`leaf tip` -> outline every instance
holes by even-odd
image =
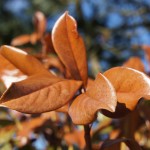
[[[7,52],[8,53],[12,51],[13,52],[20,53],[24,55],[26,55],[28,54],[24,51],[12,46],[4,45],[0,47],[0,53],[5,56]]]

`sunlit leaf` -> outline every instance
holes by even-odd
[[[4,46],[1,47],[0,50],[1,55],[4,57],[10,62],[17,68],[19,69],[24,73],[28,75],[36,74],[42,72],[48,73],[48,72],[39,61],[30,55],[29,55],[25,52],[17,48],[9,46],[4,45]]]
[[[90,78],[88,78],[87,85],[87,91],[91,86],[92,88],[93,82],[94,84],[94,79]]]
[[[37,11],[34,15],[34,26],[35,24],[36,33],[37,33],[39,38],[41,38],[46,30],[46,22],[47,24],[46,19],[43,13],[39,11]]]
[[[28,34],[24,35],[22,35],[14,38],[11,42],[11,45],[16,46],[18,46],[26,44],[30,42],[30,35]]]
[[[104,74],[112,84],[116,90],[118,102],[115,113],[113,114],[114,113],[107,114],[107,116],[116,117],[121,117],[128,113],[129,112],[135,109],[140,99],[140,98],[144,97],[146,99],[150,99],[150,80],[148,76],[147,76],[143,73],[134,69],[129,68],[125,67],[117,67],[113,68],[108,70],[109,71],[104,72]]]
[[[10,83],[20,81],[26,78],[27,76],[25,75],[18,69],[13,65],[6,59],[1,55],[0,56],[0,78],[3,83],[4,83],[5,87],[9,88],[8,87],[12,84]],[[2,83],[1,86],[0,84],[1,88],[3,88]]]
[[[105,109],[114,112],[116,107],[117,99],[115,91],[113,87],[107,78],[103,76],[103,75],[99,73],[96,79],[91,87],[85,93],[78,96],[72,103],[69,109],[69,115],[71,116],[72,120],[75,124],[88,124],[92,122],[96,117],[97,111],[101,109]]]
[[[144,65],[139,57],[132,57],[126,61],[123,65],[125,67],[127,67],[135,69],[142,72],[146,72],[145,71]]]
[[[77,30],[77,24],[74,18],[67,14],[69,13],[65,12],[56,22],[52,31],[52,40],[55,50],[59,57],[71,74],[74,79],[78,80],[82,80],[84,83],[85,86],[87,82],[87,67],[86,56],[86,52],[83,40],[82,39],[78,33]]]
[[[54,110],[59,108],[66,104],[67,102],[73,98],[75,94],[82,84],[83,83],[79,81],[69,80],[64,80],[56,77],[52,78],[51,75],[47,74],[45,75],[38,75],[32,76],[25,80],[18,82],[12,84],[8,89],[2,96],[0,102],[1,105],[24,113],[41,113]]]

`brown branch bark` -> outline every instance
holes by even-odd
[[[85,133],[84,135],[85,143],[86,143],[85,150],[92,150],[92,146],[91,141],[90,131],[91,129],[89,125],[84,125],[84,129]]]

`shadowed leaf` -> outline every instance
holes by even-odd
[[[78,33],[77,30],[77,24],[75,20],[75,19],[68,15],[68,13],[66,12],[57,20],[52,31],[52,41],[56,52],[65,66],[69,71],[70,72],[72,77],[77,80],[82,80],[84,83],[85,86],[87,82],[87,67],[86,56],[86,52],[83,40],[82,39]]]
[[[134,110],[140,98],[144,97],[146,99],[150,99],[150,80],[148,76],[147,76],[143,73],[134,69],[129,68],[125,67],[117,67],[113,68],[108,70],[109,71],[104,72],[104,74],[112,84],[114,87],[117,93],[118,104],[117,105],[115,113],[109,113],[111,114],[106,116],[110,116],[112,114],[111,118],[112,117],[121,117],[123,116],[130,111]]]
[[[65,69],[63,65],[59,59],[58,57],[54,56],[50,55],[52,56],[50,56],[44,60],[44,65],[46,69],[50,69],[53,68],[51,69],[55,68],[59,70],[61,72],[59,73],[65,74]]]
[[[13,83],[10,87],[2,96],[0,102],[1,105],[24,113],[41,113],[54,110],[59,108],[66,104],[68,101],[72,99],[75,94],[82,84],[83,83],[79,81],[69,80],[62,80],[59,78],[54,77],[53,79],[49,74],[42,75],[44,74],[39,74],[41,75],[36,75],[32,76],[25,80],[19,82]]]
[[[97,110],[104,109],[114,112],[115,110],[117,99],[115,91],[113,87],[107,78],[103,76],[103,75],[99,73],[96,79],[93,84],[87,91],[76,98],[71,105],[69,109],[69,115],[71,116],[72,120],[75,124],[88,124],[92,122],[96,117]]]
[[[128,147],[129,148],[131,149],[129,150],[142,150],[140,146],[139,146],[137,142],[131,139],[124,138],[120,139],[122,138],[119,139],[111,140],[104,141],[104,142],[101,147],[100,150],[113,150],[117,147],[113,147],[114,145],[118,145],[119,143],[124,142]]]
[[[25,52],[17,48],[9,46],[5,46],[5,45],[1,47],[0,50],[1,55],[4,57],[11,63],[16,67],[22,71],[24,73],[28,75],[31,75],[36,74],[42,72],[51,74],[43,67],[43,66],[39,61],[30,55],[29,55]]]
[[[45,57],[46,53],[51,52],[51,53],[55,53],[55,52],[52,41],[51,36],[51,35],[47,33],[48,34],[43,35],[45,36],[43,37],[41,43],[42,41],[42,52]]]
[[[69,102],[55,111],[60,112],[68,113],[69,106]]]

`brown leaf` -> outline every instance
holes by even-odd
[[[137,70],[142,72],[146,72],[145,71],[144,65],[139,57],[132,57],[126,61],[123,65],[125,67],[129,67]]]
[[[32,45],[36,44],[36,43],[39,39],[38,34],[35,32],[33,32],[30,36],[30,40],[31,44],[34,44]]]
[[[68,103],[56,110],[58,112],[68,113],[69,105],[69,101]]]
[[[92,122],[96,117],[97,111],[101,109],[105,109],[113,112],[115,110],[117,99],[115,91],[113,87],[107,78],[103,76],[103,75],[99,73],[96,79],[91,87],[83,94],[82,94],[75,99],[71,105],[69,109],[69,115],[71,116],[72,120],[75,124],[88,124]]]
[[[105,114],[105,115],[113,117],[121,117],[128,113],[130,111],[134,110],[140,98],[144,97],[146,99],[150,99],[150,80],[148,76],[147,76],[143,73],[134,69],[129,68],[125,67],[116,67],[114,68],[107,70],[109,71],[104,72],[104,74],[108,79],[114,87],[117,93],[118,104],[117,105],[115,113]]]
[[[69,145],[74,145],[72,144],[78,145],[80,149],[84,149],[85,145],[84,135],[84,131],[82,130],[83,131],[74,130],[74,131],[70,133],[66,133],[64,137],[64,139],[67,143]]]
[[[26,77],[23,73],[14,66],[1,55],[0,56],[0,78],[3,82],[6,87],[9,87],[13,81],[14,82],[19,81],[25,79]]]
[[[63,65],[59,59],[58,57],[50,55],[49,57],[44,60],[44,65],[46,69],[56,68],[57,69],[61,72],[60,73],[64,74],[65,73],[65,69]]]
[[[24,35],[23,35],[15,37],[11,42],[11,45],[16,46],[20,46],[26,44],[30,42],[30,35],[28,34]]]
[[[62,107],[56,110],[56,111],[61,112],[68,113],[69,107],[71,103],[71,100],[70,102],[66,104]],[[88,78],[87,86],[87,90],[94,84],[94,80],[92,78]]]
[[[13,83],[10,87],[2,96],[0,102],[0,104],[11,109],[17,110],[17,111],[25,113],[41,113],[54,110],[59,108],[66,104],[70,99],[72,99],[75,94],[82,84],[83,83],[79,81],[69,80],[62,80],[59,78],[52,78],[51,75],[47,74],[43,75],[44,74],[39,74],[41,75],[36,75],[32,76],[25,80],[19,82]]]
[[[56,52],[61,60],[64,64],[65,66],[70,72],[73,78],[77,80],[82,80],[84,83],[85,86],[87,82],[87,67],[86,56],[86,52],[83,40],[82,39],[78,33],[77,30],[77,24],[74,18],[68,15],[68,12],[65,12],[56,22],[52,31],[52,41]]]
[[[30,55],[29,55],[25,52],[17,48],[9,46],[4,45],[4,46],[1,47],[0,50],[1,55],[4,57],[11,63],[16,67],[21,70],[24,74],[31,75],[36,74],[41,72],[45,73],[49,73],[48,70],[46,70],[40,62],[36,59]]]
[[[34,16],[34,26],[35,24],[36,33],[38,34],[38,38],[41,38],[43,35],[46,29],[46,26],[47,22],[45,17],[43,13],[39,11],[37,11]]]
[[[45,57],[46,53],[50,52],[53,53],[55,52],[52,41],[51,36],[51,35],[47,33],[47,35],[46,33],[42,39],[42,52]]]
[[[45,118],[41,117],[35,117],[37,118],[33,118],[30,120],[25,121],[20,123],[20,127],[21,126],[17,131],[17,136],[19,136],[20,138],[23,137],[21,138],[25,137],[29,137],[31,133],[32,133],[34,129],[43,125],[46,120]]]
[[[91,86],[92,88],[93,82],[94,84],[94,79],[90,78],[88,78],[87,85],[87,91]]]

